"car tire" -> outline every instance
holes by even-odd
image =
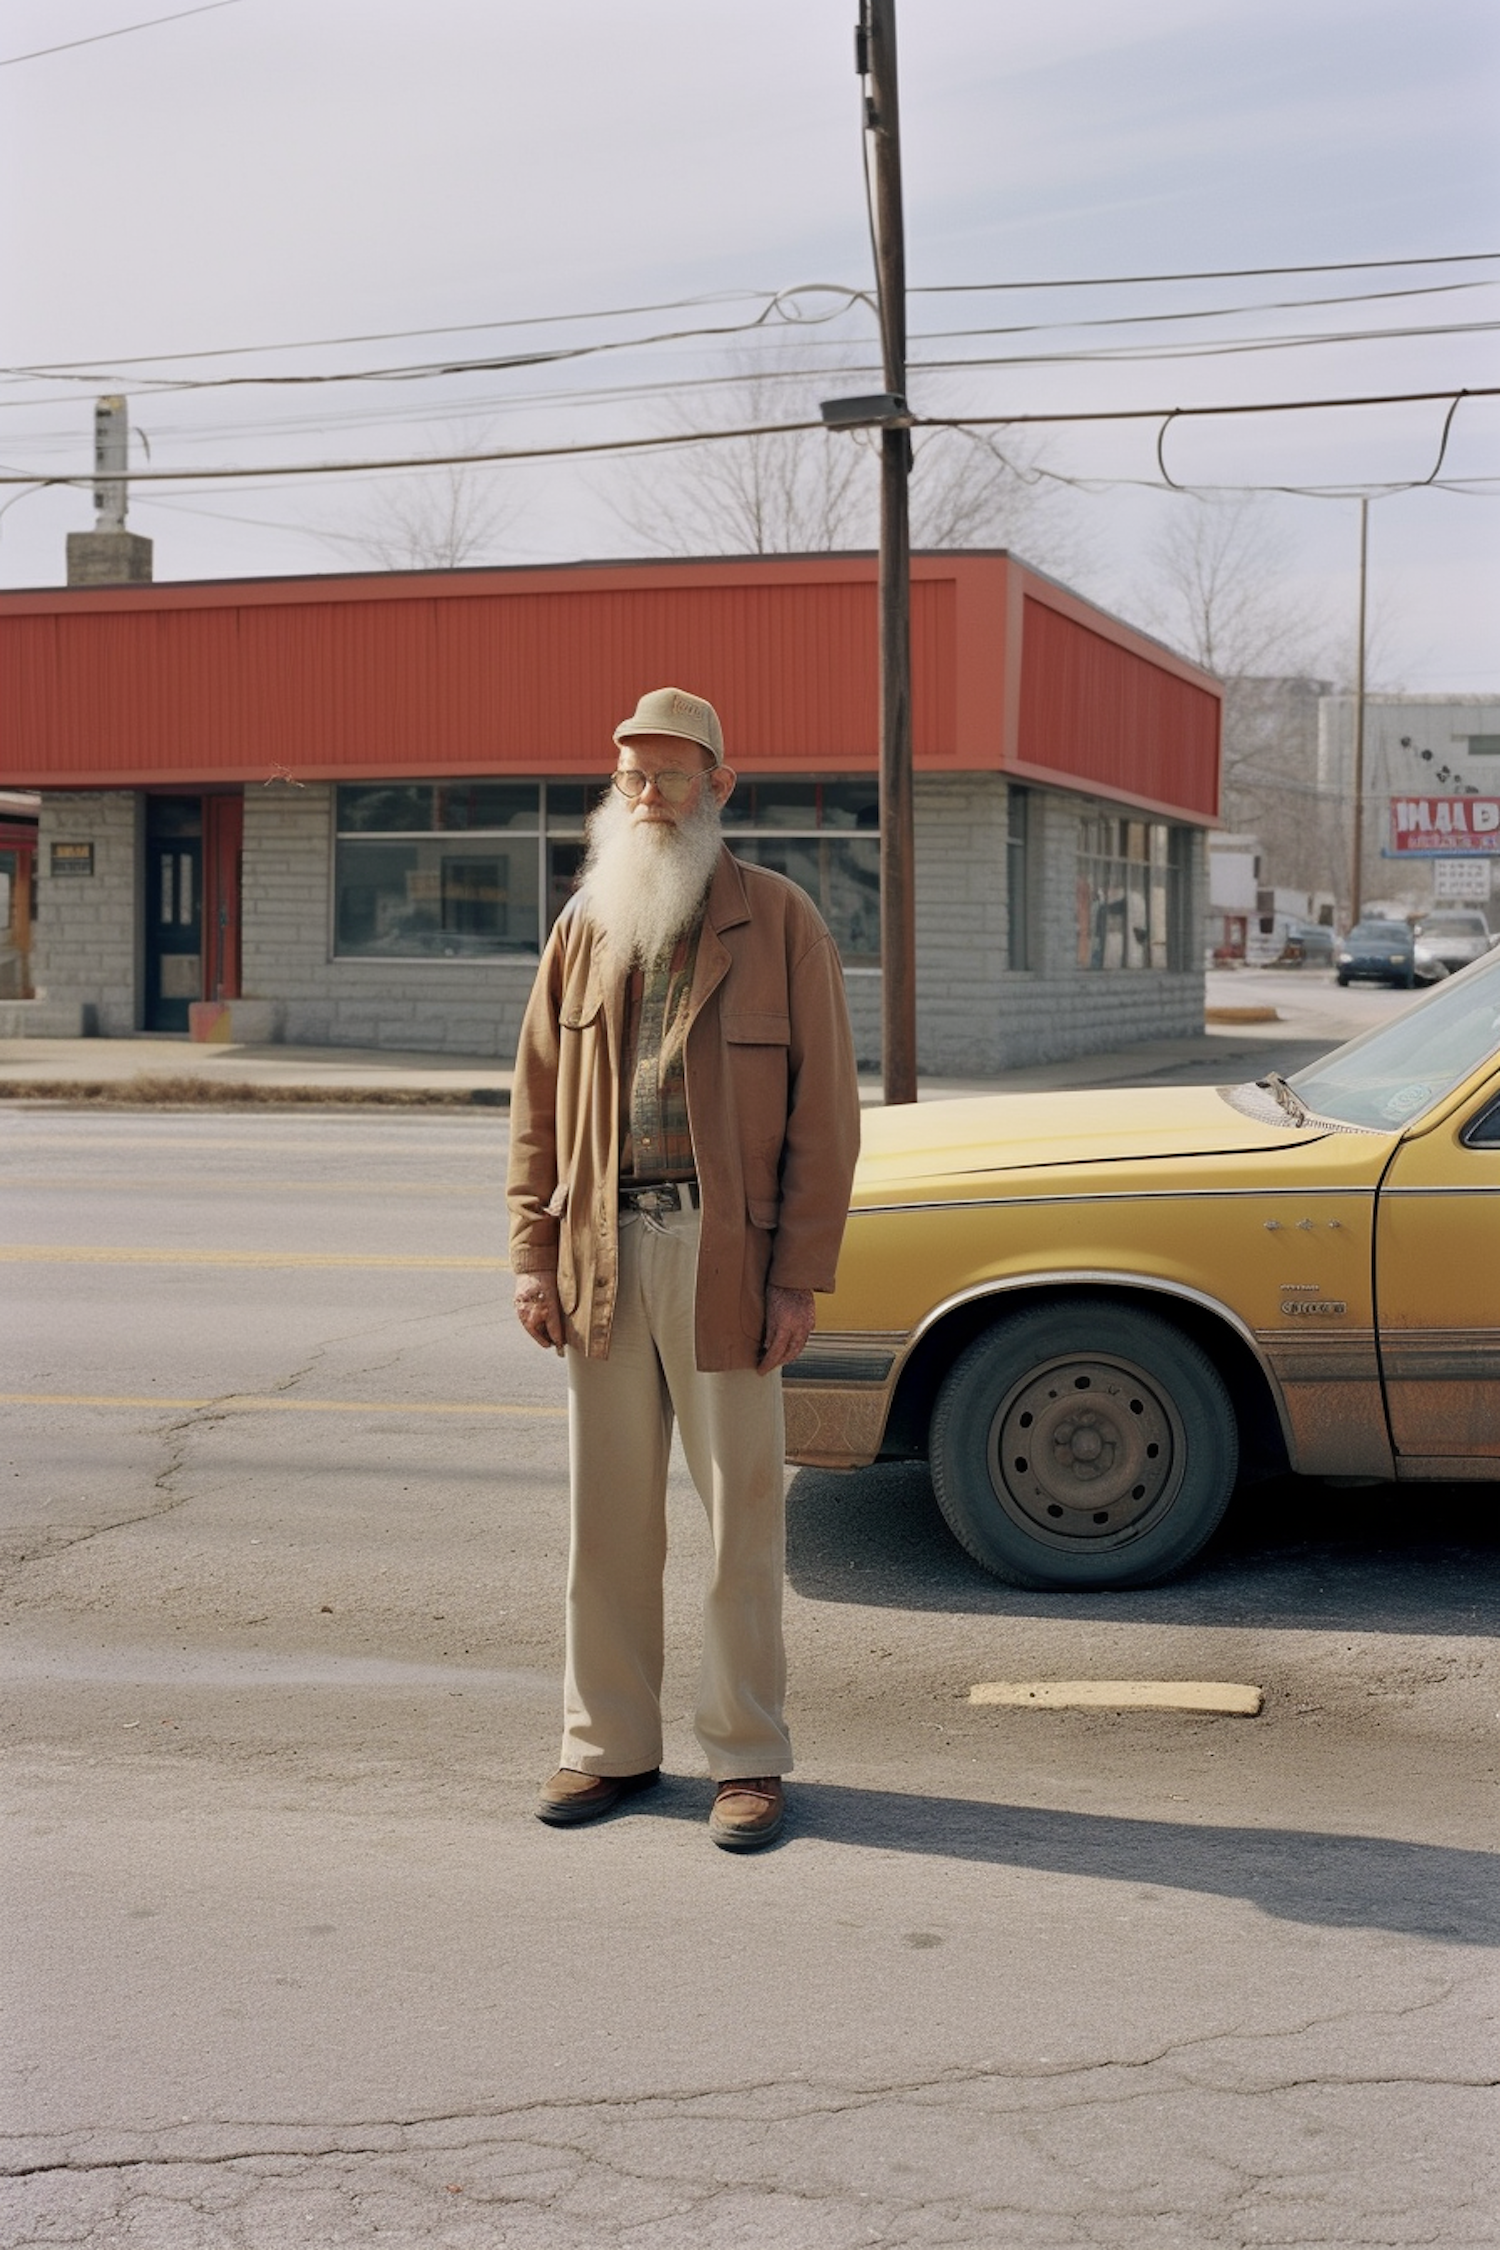
[[[1340,987],[1347,987],[1350,981],[1350,976],[1346,973],[1341,971],[1337,973],[1337,982]]]
[[[1010,1315],[976,1338],[956,1361],[939,1392],[930,1432],[930,1461],[939,1508],[958,1541],[984,1568],[1015,1585],[1037,1589],[1101,1590],[1149,1585],[1182,1568],[1205,1545],[1223,1516],[1237,1478],[1238,1436],[1231,1400],[1215,1366],[1198,1346],[1154,1314],[1082,1297]]]
[[[1398,988],[1409,990],[1414,989],[1416,982],[1415,970],[1413,969],[1405,972],[1397,981]]]

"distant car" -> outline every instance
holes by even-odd
[[[1281,962],[1288,965],[1332,965],[1335,947],[1334,931],[1326,925],[1296,920],[1288,924]]]
[[[1405,921],[1373,920],[1358,921],[1335,952],[1337,982],[1344,987],[1354,979],[1374,980],[1409,989],[1416,983],[1415,943],[1411,927]]]
[[[1425,952],[1449,972],[1465,967],[1488,951],[1493,942],[1484,913],[1476,909],[1444,909],[1425,915],[1415,926],[1419,953]]]

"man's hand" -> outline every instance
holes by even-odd
[[[515,1308],[522,1326],[539,1346],[563,1353],[565,1336],[562,1308],[555,1275],[544,1273],[528,1273],[517,1276],[515,1291]]]
[[[788,1363],[801,1353],[814,1330],[816,1319],[814,1293],[810,1290],[792,1289],[771,1285],[766,1290],[765,1322],[762,1354],[758,1363],[758,1373],[767,1373]]]

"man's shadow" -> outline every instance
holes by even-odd
[[[785,1844],[803,1840],[1042,1873],[1071,1875],[1242,1900],[1276,1918],[1315,1926],[1371,1929],[1479,1946],[1500,1944],[1500,1862],[1483,1852],[1367,1836],[1292,1829],[1196,1825],[796,1780],[789,1792]],[[645,1813],[700,1822],[709,1784],[673,1777],[641,1808]]]

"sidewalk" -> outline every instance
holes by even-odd
[[[124,1039],[0,1041],[0,1100],[194,1107],[205,1103],[509,1108],[513,1072],[488,1059],[338,1047],[195,1045],[184,1039],[142,1036]],[[1209,1027],[1199,1038],[1145,1042],[1116,1050],[1008,1071],[988,1080],[928,1077],[921,1082],[921,1099],[938,1099],[989,1092],[1231,1082],[1263,1075],[1268,1068],[1297,1068],[1332,1043],[1326,1035],[1308,1039],[1292,1022]],[[861,1076],[861,1099],[871,1105],[882,1099],[878,1074]]]

